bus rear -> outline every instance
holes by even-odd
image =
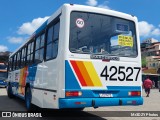
[[[67,11],[65,16],[70,16],[69,20],[66,20],[67,27],[69,31],[65,33],[70,35],[65,37],[66,44],[65,67],[65,90],[64,88],[65,98],[60,98],[59,103],[59,108],[77,108],[92,107],[96,108],[102,106],[108,106],[131,105],[143,105],[142,91],[141,84],[142,84],[141,77],[141,57],[138,33],[137,28],[137,18],[133,16],[109,10],[105,10],[100,8],[87,7],[74,5],[70,7],[66,7]]]

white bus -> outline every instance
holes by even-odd
[[[95,108],[103,106],[135,105],[142,105],[143,103],[141,82],[141,64],[140,41],[139,39],[137,17],[119,12],[106,9],[72,4],[65,4],[57,10],[44,24],[40,26],[26,42],[9,57],[8,81],[8,85],[7,89],[9,97],[17,96],[25,100],[26,106],[29,111],[32,107],[34,105],[44,108],[62,109],[63,108],[73,108],[82,109],[86,107],[93,107]]]

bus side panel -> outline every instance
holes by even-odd
[[[13,94],[25,100],[25,92],[26,84],[29,84],[30,87],[32,92],[32,103],[40,107],[42,107],[43,103],[42,105],[43,99],[43,95],[42,97],[43,90],[34,89],[34,87],[36,88],[40,88],[42,82],[42,78],[41,73],[42,69],[38,66],[40,65],[32,65],[30,66],[25,66],[25,67],[18,70],[13,71],[9,73],[8,78],[11,83],[12,87]]]
[[[32,89],[32,104],[37,105],[35,106],[43,107],[43,90],[36,89]]]
[[[43,90],[40,89],[43,82],[43,75],[42,77],[43,71],[42,73],[43,69],[41,66],[44,64],[42,63],[40,64],[34,64],[30,66],[28,66],[28,74],[26,79],[26,83],[29,83],[30,85],[30,86],[32,93],[32,103],[40,107],[43,107]]]
[[[44,88],[43,95],[43,108],[58,108],[58,83],[56,82],[60,82],[58,80],[58,72],[59,68],[58,68],[59,66],[58,55],[56,59],[55,59],[44,62],[43,69],[43,77],[44,75],[43,79],[44,77],[43,82],[43,90]]]
[[[36,64],[29,67],[28,70],[27,83],[29,83],[31,85],[32,93],[32,103],[42,108],[53,108],[53,104],[50,103],[54,100],[52,99],[53,97],[53,92],[51,92],[56,84],[55,85],[53,79],[55,76],[53,74],[53,70],[52,68],[54,67],[49,67],[53,65],[52,64],[55,66],[51,61],[48,61],[48,62]],[[54,73],[55,75],[55,72]]]
[[[26,73],[26,68],[21,68],[23,69],[17,70],[10,72],[8,77],[10,82],[11,82],[13,94],[20,97],[24,99],[25,95],[25,91],[26,77],[24,74]],[[11,74],[11,78],[10,76]]]

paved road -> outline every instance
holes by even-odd
[[[115,114],[117,114],[116,110],[117,111],[156,111],[160,111],[160,94],[158,90],[154,89],[151,91],[150,97],[145,97],[145,95],[143,92],[144,100],[144,105],[140,106],[121,106],[103,107],[95,109],[93,108],[85,108],[80,114],[83,116],[83,120],[93,119],[98,120],[106,120],[104,119],[111,120],[147,120],[160,120],[160,114],[159,117],[107,117],[107,115],[105,115],[105,113],[109,115],[110,115],[110,112],[108,111],[115,111]],[[0,88],[0,111],[26,111],[24,101],[20,99],[16,98],[12,99],[9,99],[7,96],[6,90],[4,88]],[[74,118],[68,118],[69,119],[75,119],[79,120],[82,119],[82,117],[76,117]],[[61,118],[57,117],[51,118],[46,118],[48,120],[48,119],[52,120]],[[39,120],[43,120],[44,118],[32,118],[34,120],[34,119]],[[20,120],[23,118],[21,118],[17,119],[16,117],[16,120]],[[89,118],[84,117],[85,116],[90,116]],[[105,112],[97,112],[98,111],[105,111]],[[68,119],[64,117],[62,118],[61,119]],[[26,118],[28,120],[28,119],[31,120],[31,118]],[[44,110],[44,112],[46,111],[48,110]],[[0,118],[0,120],[2,120],[2,118]],[[13,117],[11,120],[13,119],[15,120]],[[120,112],[117,113],[121,114]],[[51,112],[51,110],[48,111]],[[112,113],[113,115],[113,112]]]

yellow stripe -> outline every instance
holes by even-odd
[[[20,70],[20,74],[19,85],[20,85],[18,89],[18,93],[20,93],[21,95],[22,91],[21,88],[23,76],[24,74],[24,68]]]
[[[85,66],[92,81],[95,87],[96,86],[102,86],[102,84],[98,76],[97,72],[96,72],[94,67],[92,63],[90,62],[85,62],[87,61],[83,62]]]
[[[88,87],[89,86],[94,86],[94,84],[91,79],[85,66],[83,62],[79,61],[75,62],[77,63],[78,67],[79,68],[82,75]]]

